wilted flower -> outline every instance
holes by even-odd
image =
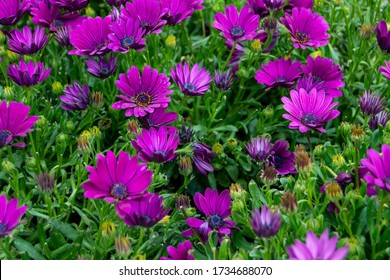
[[[251,225],[254,232],[257,236],[267,238],[276,235],[279,230],[281,226],[282,222],[280,215],[277,210],[273,212],[264,204],[261,209],[262,210],[256,209],[252,212],[252,216],[249,220]]]
[[[10,234],[14,228],[21,224],[20,218],[23,216],[27,209],[27,206],[18,207],[18,199],[15,198],[8,201],[6,195],[1,195],[0,198],[0,238]]]
[[[351,133],[350,135],[353,141],[362,141],[364,139],[365,133],[364,128],[359,125],[354,124],[351,129]]]
[[[193,249],[190,241],[188,240],[178,244],[177,248],[170,246],[167,247],[167,251],[170,257],[161,257],[160,260],[194,260],[194,256],[189,252]]]

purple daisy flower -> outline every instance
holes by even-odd
[[[288,88],[292,86],[301,74],[300,67],[301,65],[299,61],[292,62],[291,58],[287,59],[282,58],[272,61],[268,62],[268,64],[263,64],[262,67],[263,70],[256,70],[255,80],[260,84],[264,84],[267,86],[266,90],[279,87],[286,87]]]
[[[249,220],[253,230],[255,234],[259,237],[263,237],[267,238],[276,235],[279,230],[281,226],[282,222],[280,215],[277,210],[273,212],[266,205],[262,205],[261,212],[259,209],[255,209],[252,213],[252,217]]]
[[[179,135],[180,141],[178,142],[182,145],[187,144],[191,142],[193,135],[194,137],[194,132],[190,126],[186,129],[185,125],[183,122],[181,130],[179,131]]]
[[[211,161],[215,156],[216,155],[212,152],[211,147],[204,144],[197,142],[192,143],[192,144],[194,148],[193,153],[193,155],[192,159],[198,172],[206,176],[208,171],[209,172],[213,172],[214,170],[213,165],[212,167]]]
[[[377,129],[380,124],[382,127],[386,127],[387,122],[388,122],[390,117],[390,113],[384,110],[377,114],[370,117],[370,119],[368,123],[371,129],[373,130]]]
[[[72,12],[84,9],[88,4],[89,2],[89,0],[50,0],[51,3],[60,7],[68,10]]]
[[[164,26],[167,22],[166,20],[162,20],[162,17],[166,14],[162,7],[160,2],[156,0],[135,0],[132,2],[126,2],[126,8],[121,8],[121,19],[127,20],[128,18],[139,19],[141,27],[145,30],[145,36],[146,36],[152,33],[159,34],[163,31],[160,28]]]
[[[306,92],[310,92],[311,90],[315,88],[317,91],[324,90],[326,89],[324,82],[314,78],[310,75],[308,76],[304,76],[299,78],[295,87],[295,90],[298,91],[302,88],[306,90]]]
[[[64,27],[60,27],[55,31],[54,36],[56,40],[61,46],[65,48],[69,48],[71,46],[70,39],[70,27],[68,27],[62,26]]]
[[[10,50],[14,52],[22,55],[27,54],[29,55],[37,53],[39,51],[47,44],[49,37],[45,35],[45,29],[38,27],[36,27],[33,34],[28,26],[24,26],[22,32],[18,30],[13,30],[7,34],[9,41]]]
[[[330,96],[327,96],[324,91],[318,91],[314,88],[308,93],[303,89],[298,90],[300,91],[292,90],[290,92],[291,99],[287,97],[282,97],[283,107],[289,114],[283,114],[283,118],[292,121],[289,125],[289,129],[298,129],[302,133],[308,132],[311,129],[315,129],[323,133],[327,131],[323,128],[327,122],[335,118],[341,114],[338,110],[331,110],[339,103],[337,102],[332,103],[334,99]]]
[[[139,20],[131,17],[112,23],[111,28],[113,33],[108,35],[110,42],[108,48],[115,52],[127,53],[130,49],[134,49],[137,51],[142,51],[145,47],[145,43],[147,39],[143,38],[145,31],[141,26]]]
[[[215,21],[212,25],[214,28],[222,32],[225,38],[230,41],[240,41],[249,40],[253,39],[256,35],[256,31],[259,26],[259,15],[254,14],[248,6],[244,6],[239,13],[237,9],[233,4],[225,8],[225,14],[218,12],[215,16]]]
[[[349,246],[345,246],[339,249],[336,249],[338,238],[337,236],[334,236],[329,240],[328,229],[326,229],[321,235],[318,239],[313,232],[309,231],[306,237],[306,244],[298,240],[296,240],[294,244],[287,248],[287,253],[289,254],[290,260],[343,260],[347,255],[349,250]]]
[[[362,96],[359,96],[359,101],[362,112],[366,115],[375,115],[381,112],[384,108],[385,98],[384,98],[377,94],[373,93],[369,90],[365,90]]]
[[[88,106],[90,103],[90,91],[87,84],[80,86],[78,82],[74,81],[74,86],[67,86],[64,90],[64,95],[59,97],[61,98],[60,99],[64,104],[60,107],[68,111],[79,110],[85,110]]]
[[[33,60],[26,64],[23,60],[19,60],[19,64],[9,65],[7,68],[7,73],[9,77],[17,84],[21,86],[29,87],[34,85],[43,81],[47,78],[50,73],[52,69],[51,68],[45,69],[43,63],[39,62],[38,61],[35,67]]]
[[[178,116],[175,112],[166,112],[166,108],[158,108],[152,113],[151,113],[139,118],[138,119],[143,129],[148,129],[148,130],[152,127],[157,128],[161,126],[167,125],[177,120]]]
[[[114,74],[117,69],[117,59],[111,55],[108,59],[108,61],[106,60],[102,57],[98,57],[98,61],[97,61],[92,58],[87,59],[85,62],[87,66],[87,71],[94,76],[101,79],[105,79],[109,77]]]
[[[0,24],[3,25],[13,25],[17,23],[21,18],[28,8],[29,8],[30,2],[29,0],[3,0],[1,1],[0,2]]]
[[[268,15],[269,13],[268,9],[265,5],[263,0],[246,0],[246,5],[250,7],[253,12],[261,17],[264,16]]]
[[[388,79],[390,80],[390,62],[388,61],[384,61],[386,66],[380,66],[379,69],[382,74]]]
[[[118,7],[125,4],[128,0],[106,0],[107,4],[111,6],[116,6]]]
[[[179,141],[178,133],[178,128],[162,126],[156,129],[153,127],[149,130],[143,129],[141,135],[136,135],[136,140],[132,140],[133,147],[137,150],[139,158],[146,162],[154,162],[161,163],[168,162],[172,160],[176,157],[175,151],[177,148]]]
[[[285,11],[290,13],[291,12],[293,8],[303,8],[312,9],[314,5],[313,0],[289,0],[288,3],[285,8]]]
[[[121,151],[117,158],[112,150],[108,150],[106,158],[101,154],[97,155],[97,159],[96,168],[92,166],[87,166],[87,170],[89,171],[89,181],[82,184],[82,188],[85,190],[84,197],[92,199],[104,199],[109,203],[119,200],[130,199],[140,196],[147,190],[152,181],[152,171],[147,170],[147,165],[143,163],[139,165],[137,156],[131,158],[128,153]]]
[[[194,8],[199,1],[195,0],[160,0],[161,2],[162,9],[165,10],[165,14],[162,18],[167,21],[167,24],[172,25],[176,25],[192,16],[193,12],[194,12]]]
[[[15,228],[24,221],[20,221],[20,218],[23,216],[27,209],[27,206],[18,207],[18,199],[15,198],[8,201],[6,195],[1,195],[0,198],[0,238],[10,234],[14,228]]]
[[[285,18],[280,18],[280,20],[287,29],[291,35],[291,39],[293,42],[295,48],[299,48],[306,49],[306,47],[318,47],[327,45],[330,35],[326,33],[329,29],[329,26],[322,16],[319,16],[317,12],[313,13],[310,9],[303,8],[299,9],[294,7],[292,10],[292,15],[285,13]]]
[[[80,56],[84,56],[103,55],[109,52],[110,50],[108,47],[109,40],[108,35],[112,32],[110,28],[111,24],[111,18],[112,17],[108,16],[103,19],[101,17],[91,18],[86,19],[79,25],[75,28],[70,31],[70,42],[77,50],[70,50],[68,54],[75,54]]]
[[[314,60],[310,55],[307,59],[307,65],[301,65],[302,72],[306,75],[312,77],[314,82],[322,82],[324,87],[325,92],[332,97],[337,97],[342,96],[342,92],[338,89],[344,87],[344,83],[342,80],[343,76],[342,72],[339,68],[339,65],[335,65],[332,60],[327,58],[317,57]]]
[[[382,189],[386,190],[390,192],[390,146],[384,143],[381,148],[383,149],[381,154],[372,148],[367,151],[367,158],[363,158],[361,161],[362,166],[367,169],[367,173],[363,177],[364,181],[370,186],[375,186]]]
[[[118,215],[127,225],[131,227],[138,226],[142,227],[149,228],[153,226],[166,216],[170,210],[170,208],[164,211],[163,202],[163,198],[156,194],[148,193],[140,197],[132,199],[128,199],[120,201],[116,206],[116,210]]]
[[[216,88],[217,88],[222,91],[226,91],[229,90],[232,84],[233,76],[231,73],[230,69],[227,71],[223,72],[219,71],[215,71],[214,83],[215,83]]]
[[[161,257],[160,260],[194,260],[194,256],[189,252],[193,250],[191,242],[187,240],[182,243],[178,244],[177,248],[170,246],[167,247],[167,251],[170,257]]]
[[[383,21],[380,21],[375,29],[376,39],[377,37],[377,42],[382,51],[389,53],[390,53],[390,30],[388,30],[386,21],[382,20]]]
[[[209,72],[204,68],[200,68],[199,64],[195,64],[192,68],[189,67],[189,63],[185,61],[184,67],[181,62],[175,66],[177,67],[172,68],[171,75],[173,79],[183,93],[191,96],[195,96],[204,95],[208,91],[210,87],[210,83],[212,79]]]
[[[285,1],[286,0],[263,0],[264,4],[269,10],[273,10],[278,11],[282,9],[284,5]]]
[[[174,91],[169,89],[170,83],[169,78],[163,74],[158,74],[158,70],[153,70],[148,64],[144,69],[141,77],[139,70],[134,66],[124,74],[120,74],[116,84],[118,88],[124,95],[117,95],[117,97],[122,99],[122,101],[115,102],[111,107],[118,110],[126,110],[125,115],[128,117],[133,115],[136,117],[143,117],[153,112],[158,108],[167,108],[170,101],[169,95]]]
[[[251,137],[251,144],[245,145],[246,148],[248,153],[252,159],[258,162],[261,162],[266,160],[269,156],[271,152],[270,138],[262,136],[261,140],[259,136],[258,135],[255,139]]]
[[[222,236],[231,234],[231,229],[238,229],[234,226],[236,222],[226,219],[231,216],[231,210],[230,206],[231,200],[229,190],[225,190],[218,194],[218,190],[212,190],[207,188],[204,194],[197,192],[194,197],[194,202],[197,208],[206,216],[206,220],[202,220],[195,218],[187,218],[186,222],[191,228],[181,233],[186,237],[194,236],[194,229],[203,240],[202,241],[206,243],[210,232],[214,230],[216,231],[220,242],[222,241]]]
[[[18,102],[13,101],[8,104],[7,101],[3,100],[0,105],[0,148],[8,145],[17,137],[26,137],[28,132],[33,131],[32,127],[39,118],[38,116],[33,116],[27,117],[30,111],[30,107]],[[21,142],[19,143],[13,145],[19,147],[24,147],[26,143]]]
[[[277,140],[272,146],[271,152],[269,157],[268,158],[268,162],[271,166],[275,168],[276,172],[280,175],[295,174],[296,172],[295,165],[294,167],[295,157],[294,152],[289,151],[288,148],[288,142],[286,141]]]

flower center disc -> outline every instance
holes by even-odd
[[[316,124],[318,120],[317,117],[312,114],[308,113],[310,114],[306,114],[303,116],[301,118],[302,123],[307,126],[308,125],[312,125]]]
[[[238,38],[243,36],[244,34],[244,30],[240,27],[238,26],[233,27],[230,31],[230,35],[235,38]]]
[[[106,76],[109,74],[109,69],[107,67],[103,67],[99,69],[99,73],[100,75],[105,77]]]
[[[164,161],[165,153],[165,152],[161,150],[157,150],[153,152],[153,156],[154,160],[158,162],[162,162]]]
[[[130,37],[131,36],[128,36],[124,37],[121,41],[121,43],[122,47],[126,48],[130,48],[131,46],[134,42],[134,38]]]
[[[140,92],[142,93],[137,94],[137,96],[135,98],[136,104],[141,107],[145,107],[149,105],[151,102],[151,96],[146,93]]]
[[[124,199],[127,195],[128,194],[127,190],[125,186],[119,183],[115,183],[117,184],[112,185],[110,190],[110,194],[115,198],[119,200],[120,200]]]
[[[189,83],[185,83],[183,86],[184,89],[189,92],[195,92],[195,86],[193,84]]]
[[[303,32],[296,32],[295,36],[296,40],[300,43],[304,43],[308,42],[309,38],[308,34],[307,34]]]
[[[7,226],[1,223],[0,224],[0,236],[6,232]]]
[[[2,130],[1,132],[0,130],[0,147],[2,147],[6,145],[11,141],[12,137],[12,133],[10,131],[6,130]]]
[[[142,26],[140,27],[147,28],[151,26],[151,24],[145,21],[142,21],[140,25]]]
[[[217,214],[214,214],[209,217],[209,223],[210,227],[214,229],[217,228],[221,227],[223,224],[223,218]]]
[[[279,168],[282,164],[283,163],[283,159],[279,156],[275,155],[277,156],[274,156],[274,166],[275,168]]]

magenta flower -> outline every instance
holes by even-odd
[[[36,66],[32,60],[27,65],[23,60],[19,60],[19,65],[16,64],[7,66],[7,73],[9,77],[17,84],[21,86],[29,87],[37,84],[43,81],[47,78],[50,73],[52,69],[51,68],[45,69],[43,63],[37,62]]]
[[[191,69],[187,61],[183,66],[181,62],[175,66],[177,67],[171,69],[171,75],[173,79],[183,93],[191,96],[195,96],[204,95],[208,91],[210,87],[210,83],[212,79],[209,72],[204,68],[200,68],[199,64],[195,64]]]
[[[382,51],[389,53],[390,53],[390,30],[388,30],[386,21],[383,20],[379,22],[377,27],[375,28],[375,32],[377,40],[377,42]]]
[[[145,30],[141,27],[140,22],[137,18],[129,17],[129,18],[114,22],[111,26],[113,33],[108,35],[110,42],[108,48],[115,52],[127,53],[131,49],[135,49],[136,51],[140,51],[144,49],[146,40],[143,36],[144,36]]]
[[[287,29],[291,35],[291,39],[293,42],[295,48],[299,48],[306,49],[306,47],[318,47],[327,45],[330,35],[326,33],[329,29],[329,26],[322,16],[319,16],[317,12],[313,13],[310,9],[303,8],[299,9],[294,7],[292,10],[292,15],[285,13],[285,18],[280,18],[280,20]]]
[[[263,0],[265,6],[270,10],[278,11],[282,9],[285,3],[285,0]]]
[[[85,60],[85,62],[87,66],[87,71],[94,76],[101,79],[105,79],[109,77],[114,74],[117,69],[117,59],[111,55],[110,56],[107,60],[102,57],[99,56],[97,61],[91,57],[87,60]]]
[[[260,84],[264,84],[268,86],[266,90],[279,87],[286,87],[288,88],[292,86],[301,74],[300,67],[301,65],[299,61],[292,62],[291,58],[287,59],[282,58],[272,61],[268,62],[268,64],[263,64],[262,67],[263,70],[256,70],[255,80]]]
[[[382,127],[386,127],[386,125],[390,118],[390,113],[384,110],[378,113],[379,114],[373,115],[371,116],[368,123],[370,128],[373,130],[377,129],[380,124]]]
[[[153,127],[157,128],[161,126],[167,125],[177,120],[178,116],[175,112],[166,112],[166,108],[158,108],[151,113],[139,118],[138,119],[143,129],[149,129]]]
[[[70,40],[70,27],[67,27],[63,26],[65,27],[60,27],[54,32],[54,36],[56,40],[63,48],[67,48],[71,47]]]
[[[189,252],[193,250],[190,240],[187,240],[182,243],[178,244],[177,248],[170,246],[167,247],[167,251],[170,257],[161,257],[160,260],[194,260],[194,256]]]
[[[295,87],[295,90],[298,91],[302,88],[303,89],[307,91],[305,92],[309,92],[314,88],[318,91],[327,89],[323,81],[321,81],[317,78],[313,78],[310,74],[309,76],[304,76],[299,78]]]
[[[262,136],[261,140],[259,136],[258,135],[255,139],[251,137],[251,144],[245,145],[246,148],[248,153],[252,159],[258,162],[261,162],[267,160],[271,152],[270,138]]]
[[[145,36],[152,33],[159,34],[163,31],[161,29],[167,22],[166,20],[162,20],[162,18],[165,14],[165,10],[162,8],[161,3],[157,0],[135,0],[132,2],[126,2],[126,8],[122,7],[121,10],[121,18],[125,20],[129,18],[139,19],[141,27],[145,31]]]
[[[132,159],[128,153],[121,151],[118,157],[109,149],[105,158],[102,154],[97,155],[97,159],[96,168],[92,166],[87,166],[87,170],[89,171],[89,181],[82,184],[82,188],[85,190],[84,197],[92,199],[105,199],[108,203],[129,198],[130,199],[140,196],[147,190],[152,181],[152,171],[146,169],[148,165],[144,164],[138,164],[138,157],[132,157]]]
[[[306,244],[298,240],[296,240],[294,244],[287,248],[287,253],[289,254],[290,260],[343,260],[347,255],[349,250],[349,246],[345,246],[339,249],[336,249],[338,238],[336,235],[329,239],[328,233],[328,229],[326,229],[321,235],[318,239],[313,232],[309,231],[306,238]]]
[[[29,55],[37,53],[39,51],[47,44],[49,37],[45,35],[45,29],[38,27],[32,32],[28,26],[24,26],[22,32],[18,30],[13,30],[7,34],[9,41],[10,50],[16,53],[22,54],[29,54]]]
[[[214,170],[211,161],[215,156],[215,155],[212,151],[210,146],[197,142],[192,143],[194,149],[193,151],[193,155],[192,159],[198,172],[206,176],[208,171],[209,172],[213,172]]]
[[[153,112],[158,108],[167,108],[170,101],[169,95],[174,91],[169,89],[170,83],[169,78],[162,74],[158,74],[158,70],[153,70],[150,66],[146,66],[144,69],[141,77],[139,70],[133,65],[130,70],[128,70],[126,74],[120,74],[116,84],[118,88],[124,95],[116,95],[123,100],[116,102],[111,107],[118,110],[126,110],[125,115],[128,117],[133,115],[136,117],[143,117]]]
[[[167,21],[167,24],[172,25],[177,25],[183,21],[191,17],[195,9],[193,8],[197,7],[197,3],[201,1],[198,0],[160,0],[162,9],[165,10],[165,14],[162,18]]]
[[[171,127],[162,126],[157,129],[153,128],[153,127],[149,130],[143,129],[141,135],[136,135],[136,140],[132,140],[132,144],[139,154],[140,159],[146,162],[154,162],[161,163],[168,162],[172,160],[176,157],[175,151],[179,143],[178,130],[177,128]]]
[[[313,89],[308,93],[303,89],[298,90],[300,91],[292,90],[290,92],[291,99],[287,97],[282,97],[283,107],[289,114],[283,114],[283,118],[292,121],[289,125],[289,129],[298,129],[302,133],[308,132],[311,129],[315,129],[323,133],[327,131],[323,128],[327,122],[335,118],[341,114],[338,110],[332,110],[339,102],[333,102],[333,98],[330,96],[326,96],[325,92]]]
[[[275,168],[277,174],[282,175],[292,174],[296,173],[296,170],[294,165],[295,159],[294,152],[289,151],[288,148],[289,145],[287,141],[277,140],[272,146],[270,154],[268,158],[268,164]]]
[[[106,0],[107,4],[109,4],[111,6],[116,6],[120,7],[118,6],[123,5],[129,0]]]
[[[163,198],[156,194],[152,194],[148,193],[144,195],[137,198],[124,200],[120,201],[116,206],[116,210],[118,215],[127,225],[131,227],[138,226],[142,227],[149,228],[153,226],[166,216],[170,210],[170,208],[164,211],[163,202]]]
[[[312,9],[314,4],[313,1],[314,0],[289,0],[287,6],[285,7],[285,11],[290,13],[294,7],[299,8],[305,8]]]
[[[249,220],[251,225],[254,232],[257,236],[267,238],[276,235],[279,230],[281,226],[282,222],[280,215],[277,210],[273,212],[264,204],[260,210],[256,208],[252,213],[252,217]]]
[[[231,234],[231,229],[238,229],[234,226],[236,222],[226,219],[231,216],[231,211],[230,204],[231,202],[229,190],[223,190],[219,196],[218,190],[212,190],[208,187],[203,195],[197,192],[194,197],[194,202],[197,208],[206,216],[205,220],[201,220],[196,218],[187,218],[186,222],[191,228],[181,233],[184,237],[194,236],[194,229],[199,234],[203,242],[207,242],[209,233],[214,230],[216,231],[220,242],[222,241],[222,236]]]
[[[230,69],[227,71],[223,72],[219,71],[215,71],[214,76],[214,81],[216,88],[222,91],[226,91],[229,90],[232,84],[233,80],[233,76],[231,73]]]
[[[84,9],[88,4],[89,2],[89,0],[50,0],[52,4],[56,5],[60,7],[68,10],[72,12]]]
[[[215,21],[212,25],[213,27],[222,32],[224,37],[228,40],[233,41],[240,41],[249,40],[253,39],[256,35],[256,31],[259,26],[259,15],[254,14],[248,6],[244,6],[239,13],[237,9],[233,4],[225,8],[225,14],[218,12],[215,16]]]
[[[386,190],[390,192],[390,146],[386,144],[382,144],[382,154],[373,149],[369,149],[367,152],[367,158],[363,158],[361,161],[362,166],[366,168],[368,172],[364,175],[363,179],[367,182],[368,186],[375,186],[382,189]]]
[[[0,148],[8,145],[17,137],[26,137],[28,132],[33,131],[32,127],[39,118],[38,116],[33,116],[27,117],[30,111],[30,107],[18,102],[13,101],[8,104],[4,99],[0,104]],[[13,145],[19,147],[24,147],[26,143],[20,142]]]
[[[87,84],[84,83],[81,87],[77,81],[75,81],[73,86],[67,86],[64,90],[64,95],[59,97],[61,98],[60,99],[64,104],[60,107],[68,111],[81,110],[85,110],[88,106],[90,103],[90,91]]]
[[[20,218],[23,216],[27,209],[27,206],[18,207],[18,199],[15,198],[8,201],[6,195],[1,195],[0,198],[0,238],[10,234],[14,228],[15,228],[24,221],[20,221]]]
[[[386,66],[380,66],[379,69],[382,74],[388,79],[390,80],[390,61],[384,61]]]
[[[379,94],[373,93],[369,90],[365,90],[362,96],[359,96],[359,103],[363,114],[368,115],[375,115],[381,112],[385,107],[385,98],[381,97]]]
[[[0,24],[3,25],[13,25],[17,23],[23,15],[28,8],[29,8],[30,2],[29,0],[1,0],[0,3]]]
[[[263,0],[246,0],[246,5],[250,7],[253,12],[261,17],[266,15],[269,14],[268,8],[265,5]]]
[[[319,56],[314,59],[310,56],[307,59],[307,65],[302,65],[301,68],[303,73],[313,79],[313,82],[321,82],[325,92],[332,97],[337,97],[342,96],[342,92],[339,89],[345,86],[342,80],[343,76],[342,72],[339,68],[339,65],[334,64],[333,60],[326,58],[319,57]]]
[[[68,54],[75,54],[80,56],[84,56],[103,55],[109,52],[110,50],[108,47],[109,40],[108,35],[112,32],[110,28],[111,24],[111,18],[112,17],[108,16],[103,19],[101,17],[91,18],[86,19],[79,25],[75,28],[70,31],[70,42],[77,50],[70,50]]]

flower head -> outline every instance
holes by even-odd
[[[209,85],[212,80],[209,72],[204,68],[200,68],[199,64],[195,64],[191,69],[187,61],[183,66],[181,62],[174,68],[172,68],[171,73],[172,78],[179,87],[182,92],[188,95],[192,96],[196,96],[203,95],[210,87]]]
[[[216,155],[212,152],[211,147],[204,144],[197,142],[195,142],[192,144],[194,148],[193,152],[193,156],[192,158],[196,168],[201,175],[207,175],[207,172],[213,172],[214,170],[213,165],[212,167],[211,161],[215,156]]]
[[[214,80],[215,85],[218,89],[222,91],[226,91],[229,90],[232,84],[232,81],[233,77],[231,73],[230,69],[227,71],[223,72],[219,71],[215,71],[215,75]]]
[[[384,189],[390,192],[390,146],[386,144],[382,144],[382,154],[373,149],[369,149],[367,152],[367,158],[363,158],[361,161],[362,166],[366,168],[368,172],[364,175],[363,179],[367,182],[368,186],[375,186],[379,188]]]
[[[111,24],[111,16],[107,16],[103,19],[100,17],[92,18],[88,18],[82,21],[82,23],[75,28],[70,31],[70,41],[71,45],[77,49],[73,50],[69,50],[69,54],[75,54],[80,56],[84,56],[103,55],[109,52],[110,50],[108,47],[109,40],[108,35],[112,32],[110,28]]]
[[[197,3],[201,1],[198,0],[160,0],[161,2],[162,9],[165,10],[165,14],[162,18],[167,21],[167,24],[172,25],[176,25],[192,16],[192,15],[194,11]]]
[[[272,146],[271,152],[269,158],[268,157],[268,162],[271,166],[275,168],[277,174],[283,175],[296,173],[296,168],[295,170],[294,162],[295,158],[294,153],[288,150],[288,142],[286,141],[277,140]]]
[[[182,235],[186,237],[193,236],[195,229],[201,238],[202,236],[203,242],[207,242],[209,233],[213,230],[217,232],[220,242],[222,239],[222,235],[231,235],[231,229],[236,229],[234,226],[235,222],[226,219],[231,216],[230,202],[231,203],[230,193],[227,189],[218,194],[218,190],[212,190],[208,187],[204,194],[197,192],[194,197],[194,202],[197,208],[206,216],[205,220],[201,220],[196,218],[187,218],[186,222],[191,228],[183,232]]]
[[[268,158],[271,152],[270,138],[262,136],[261,140],[259,136],[258,135],[255,139],[251,137],[251,144],[245,145],[246,149],[247,149],[248,153],[252,159],[259,162],[264,161]]]
[[[257,236],[267,238],[276,235],[279,230],[281,226],[282,221],[280,215],[277,210],[273,212],[264,204],[261,209],[262,210],[256,209],[252,212],[252,216],[249,220],[251,225],[254,232]]]
[[[17,84],[21,86],[29,87],[37,84],[43,81],[47,78],[50,73],[52,69],[51,68],[45,69],[43,63],[37,62],[35,66],[33,61],[26,63],[22,60],[20,60],[18,65],[16,64],[8,66],[7,71],[8,76]]]
[[[50,0],[53,4],[65,9],[66,9],[72,12],[84,9],[88,4],[89,2],[89,0]]]
[[[370,119],[368,123],[371,129],[373,130],[377,129],[380,124],[382,127],[386,127],[386,125],[388,122],[390,118],[390,113],[384,110],[377,114],[370,117]]]
[[[390,62],[388,61],[383,61],[385,62],[385,66],[380,66],[379,69],[382,74],[388,79],[390,80]]]
[[[124,200],[120,201],[116,206],[116,210],[118,215],[127,225],[131,227],[138,226],[148,228],[152,227],[167,215],[171,208],[164,210],[163,204],[163,198],[156,194],[147,193],[137,198]]]
[[[365,90],[362,96],[359,96],[359,101],[362,112],[366,115],[375,115],[382,111],[384,108],[385,98],[384,98],[377,94],[373,93],[369,90]]]
[[[298,91],[302,88],[306,90],[306,92],[309,92],[314,88],[318,91],[327,89],[324,83],[324,82],[319,79],[314,77],[315,78],[313,78],[310,73],[308,76],[304,76],[299,78],[295,87],[295,90]]]
[[[30,1],[28,0],[3,0],[1,1],[0,2],[0,24],[3,25],[13,25],[17,23],[29,7]]]
[[[179,139],[176,128],[172,127],[161,126],[157,129],[153,127],[149,130],[143,129],[141,135],[137,135],[135,140],[132,141],[132,145],[138,152],[141,159],[146,162],[155,162],[160,163],[167,162],[173,160],[176,156],[175,151],[179,143]]]
[[[87,84],[83,84],[83,86],[79,86],[81,85],[76,81],[75,81],[73,86],[67,86],[64,91],[64,95],[59,97],[61,98],[60,99],[64,104],[60,107],[68,111],[79,110],[83,110],[87,108],[90,103],[90,91]]]
[[[149,129],[153,127],[157,128],[164,125],[167,125],[177,120],[178,116],[175,112],[166,112],[166,108],[158,108],[151,113],[139,118],[138,119],[143,129]]]
[[[273,88],[282,87],[291,87],[295,82],[301,74],[300,67],[301,65],[299,61],[292,62],[291,58],[287,59],[283,58],[268,62],[268,64],[263,64],[262,67],[263,70],[256,70],[256,74],[255,77],[256,81],[260,84],[264,84],[268,86],[266,90],[269,90]]]
[[[28,26],[24,26],[22,32],[18,30],[13,30],[7,34],[9,39],[10,50],[16,53],[23,54],[29,54],[29,55],[37,53],[39,51],[47,44],[49,37],[45,35],[45,29],[38,27],[36,27],[33,34]]]
[[[323,133],[327,131],[323,128],[327,122],[335,118],[341,114],[338,110],[332,110],[338,103],[336,102],[332,103],[334,99],[330,96],[327,96],[324,91],[318,91],[314,88],[308,94],[303,88],[298,91],[292,89],[290,93],[291,99],[287,97],[283,97],[281,102],[285,103],[283,107],[289,114],[283,114],[283,118],[292,121],[289,125],[289,129],[298,129],[302,133],[308,132],[311,129],[315,129]]]
[[[134,65],[127,72],[126,74],[120,74],[116,84],[118,88],[124,95],[117,95],[117,97],[123,100],[113,103],[112,108],[119,110],[126,110],[125,115],[128,117],[133,115],[136,117],[143,117],[154,112],[157,108],[167,108],[170,101],[169,95],[174,91],[169,89],[170,83],[169,78],[162,74],[158,74],[158,70],[154,70],[149,66],[145,67],[142,73],[142,78],[138,69]]]
[[[194,256],[189,252],[193,249],[190,241],[188,240],[178,244],[177,248],[170,246],[167,247],[167,251],[170,257],[161,257],[160,260],[194,260]]]
[[[145,31],[141,26],[141,22],[137,18],[129,17],[119,21],[115,21],[111,26],[113,33],[108,35],[110,42],[108,48],[115,52],[127,53],[131,49],[135,49],[136,51],[140,51],[144,49],[146,40],[147,39],[143,38]]]
[[[27,206],[18,207],[18,199],[15,198],[8,201],[6,195],[1,195],[0,198],[0,238],[10,234],[14,228],[21,224],[20,218],[23,216],[27,209]]]
[[[56,40],[61,46],[65,48],[69,48],[71,46],[70,39],[70,28],[65,26],[57,28],[57,29],[54,34],[54,36]]]
[[[239,13],[237,9],[233,4],[225,8],[225,14],[218,12],[215,16],[215,21],[212,26],[223,33],[223,35],[227,40],[232,41],[240,41],[249,40],[253,39],[256,35],[256,31],[259,25],[259,15],[254,14],[248,6],[244,6]]]
[[[293,42],[295,48],[300,48],[305,49],[308,47],[318,47],[327,45],[330,35],[326,33],[329,29],[329,26],[322,16],[319,16],[317,12],[313,13],[311,9],[303,8],[299,9],[294,7],[292,10],[292,14],[285,13],[285,18],[280,18],[280,20],[287,29],[291,35],[291,39]]]
[[[390,53],[390,30],[388,30],[386,21],[382,20],[383,21],[380,21],[375,29],[376,39],[377,37],[377,42],[382,51],[389,53]]]
[[[8,145],[17,137],[26,137],[28,132],[31,132],[33,127],[35,123],[39,118],[38,116],[33,116],[27,117],[30,111],[30,107],[18,102],[13,101],[8,104],[6,100],[3,100],[0,104],[0,148],[4,146]],[[22,142],[15,144],[15,146],[24,147],[25,143]]]
[[[87,66],[87,71],[97,78],[104,79],[114,74],[117,69],[117,59],[111,55],[109,56],[108,61],[102,57],[98,57],[98,61],[92,58],[87,59],[85,62]]]
[[[306,244],[298,240],[296,240],[294,244],[287,248],[287,253],[289,254],[290,260],[340,260],[345,259],[348,253],[349,247],[345,246],[339,249],[336,249],[338,239],[336,235],[329,239],[328,233],[328,229],[326,229],[321,235],[318,239],[313,232],[309,231],[306,237]]]
[[[286,0],[263,0],[264,4],[268,9],[278,11],[282,9],[284,5],[285,1]]]
[[[250,7],[253,12],[254,13],[260,16],[264,16],[269,14],[268,8],[265,5],[263,0],[246,0],[246,5]]]
[[[119,200],[138,197],[144,193],[151,183],[152,179],[152,171],[146,169],[147,165],[138,163],[138,157],[132,157],[132,159],[128,153],[121,151],[117,158],[115,155],[110,149],[107,153],[106,157],[101,154],[97,155],[97,159],[96,168],[92,166],[87,166],[87,170],[89,171],[88,182],[83,183],[82,187],[85,191],[84,196],[91,199],[100,199],[104,198],[109,203]]]

